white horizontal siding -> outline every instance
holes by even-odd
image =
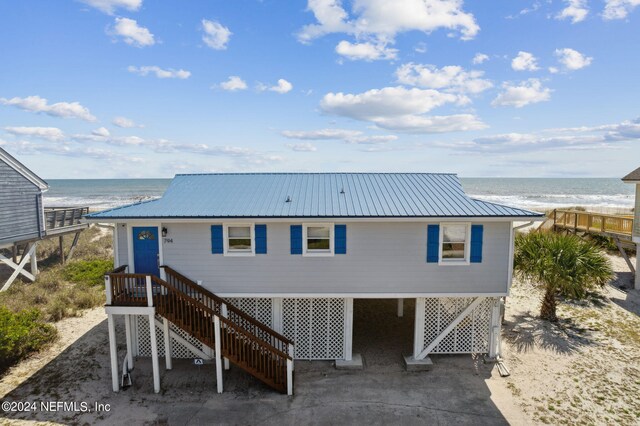
[[[484,223],[483,263],[455,266],[426,263],[426,224],[414,223],[352,223],[347,226],[347,254],[330,257],[307,257],[290,254],[290,224],[269,223],[267,229],[268,254],[248,257],[229,257],[211,253],[210,224],[166,224],[173,243],[163,243],[164,263],[179,271],[194,280],[202,280],[204,286],[219,294],[315,294],[380,293],[506,293],[507,284],[510,223]],[[121,258],[125,250],[121,250]]]

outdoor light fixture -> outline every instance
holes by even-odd
[[[165,237],[167,236],[168,231],[166,227],[162,227],[162,236]]]

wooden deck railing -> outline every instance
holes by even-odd
[[[630,237],[632,235],[634,219],[632,217],[611,215],[589,212],[585,212],[569,210],[559,210],[557,209],[552,212],[553,223],[554,227],[558,228],[602,234],[613,234]]]
[[[167,266],[163,266],[167,277],[166,281],[152,275],[125,273],[127,267],[123,266],[105,275],[108,306],[143,306],[154,307],[156,312],[208,346],[219,348],[222,355],[241,368],[278,390],[290,394],[292,390],[293,342],[256,320],[218,296],[203,288],[181,274]]]
[[[89,207],[47,207],[44,209],[45,221],[45,229],[50,230],[74,226],[81,225],[80,219],[84,215],[89,213]]]

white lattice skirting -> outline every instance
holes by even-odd
[[[134,348],[134,355],[146,357],[151,357],[151,347],[149,331],[149,317],[145,315],[135,315],[133,323],[134,347],[137,348],[137,354]],[[194,353],[179,341],[171,337],[172,358],[198,358],[201,356]],[[176,334],[201,351],[203,351],[203,344],[198,340],[188,335],[185,331],[170,323],[170,335],[171,332]],[[156,336],[157,342],[164,342],[164,331],[162,327],[156,326]],[[164,356],[164,344],[158,343],[158,352],[159,356]]]
[[[466,315],[451,331],[447,333],[429,353],[440,354],[488,353],[490,349],[492,324],[492,319],[495,314],[495,305],[499,306],[499,298],[488,298],[483,298],[477,306]],[[415,352],[419,353],[430,346],[476,299],[471,297],[453,297],[451,298],[418,298],[416,304],[416,315]]]
[[[352,306],[352,299],[338,298],[228,298],[229,302],[257,320],[295,342],[295,359],[332,360],[349,357],[351,333],[346,332],[351,323],[351,315],[346,313]],[[136,316],[134,331],[135,341],[138,356],[151,356],[151,348],[147,316]],[[176,340],[172,338],[173,358],[193,358],[198,356]],[[171,323],[171,330],[202,351],[202,344]],[[164,337],[162,327],[156,327],[157,341],[162,342]],[[164,356],[164,345],[158,344],[159,356]]]

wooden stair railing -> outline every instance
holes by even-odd
[[[125,273],[126,265],[107,274],[107,296],[108,304],[119,306],[148,306],[149,302],[147,295],[150,288],[154,311],[211,348],[219,347],[221,356],[278,391],[292,394],[293,342],[275,331],[257,321],[239,309],[170,268],[164,265],[167,281],[153,275]],[[219,325],[219,346],[216,345],[216,321]]]
[[[223,316],[282,352],[289,353],[290,347],[294,342],[267,326],[259,322],[240,309],[203,287],[168,266],[165,265],[161,266],[165,271],[166,281],[170,284],[186,294],[195,295],[204,304],[217,313],[219,313]]]

